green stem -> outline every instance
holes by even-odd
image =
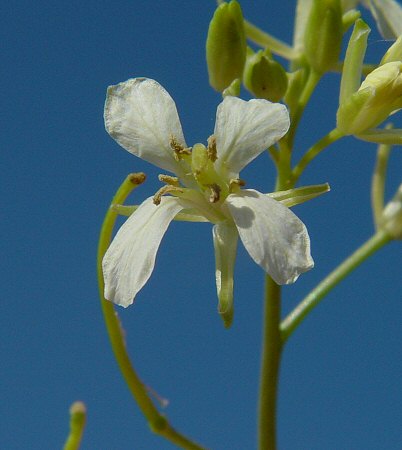
[[[335,129],[330,132],[322,138],[307,151],[303,156],[299,162],[294,168],[292,172],[292,178],[295,184],[309,163],[319,154],[327,147],[339,139],[343,136],[339,130],[335,128]]]
[[[380,144],[378,147],[376,164],[372,179],[371,195],[373,215],[374,217],[374,223],[377,229],[383,212],[384,206],[384,198],[386,175],[389,158],[392,149],[392,145],[384,144]],[[387,129],[389,129],[393,126],[388,125]]]
[[[275,38],[269,34],[263,31],[259,28],[248,21],[244,19],[244,27],[247,38],[263,48],[267,48],[273,53],[283,57],[289,60],[293,59],[295,56],[294,49],[282,41]]]
[[[281,323],[281,329],[282,341],[285,342],[301,323],[312,309],[316,307],[325,296],[348,275],[368,258],[391,240],[390,236],[384,231],[380,230],[367,241],[339,266],[325,278],[321,282],[318,286],[311,291],[301,302]]]
[[[258,450],[276,450],[276,414],[277,394],[281,352],[282,346],[280,331],[281,297],[281,288],[268,276],[266,276],[265,293],[264,320],[262,351],[262,357],[260,377],[259,412],[259,438]]]
[[[129,389],[144,416],[145,416],[152,431],[165,438],[179,447],[188,450],[203,450],[203,447],[196,444],[172,428],[167,419],[164,415],[160,414],[150,398],[146,387],[138,376],[129,358],[126,347],[121,325],[112,303],[108,301],[104,298],[104,283],[102,269],[102,259],[111,241],[113,228],[117,217],[117,214],[113,207],[110,207],[105,217],[101,230],[98,249],[97,267],[100,298],[104,317],[110,341],[116,360]],[[123,204],[128,195],[144,180],[143,174],[131,174],[124,181],[116,193],[112,201],[112,206],[116,204]]]
[[[287,146],[291,149],[293,148],[293,144],[296,133],[296,131],[303,113],[309,101],[314,90],[318,83],[321,78],[322,74],[318,73],[312,69],[309,72],[307,80],[296,106],[292,112],[291,110],[291,123],[290,128],[287,134],[284,139],[287,141]]]

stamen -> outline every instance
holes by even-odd
[[[214,183],[208,186],[211,192],[210,195],[209,199],[210,203],[216,203],[219,201],[220,197],[221,188],[218,184]]]
[[[229,183],[229,192],[231,192],[231,193],[239,191],[240,188],[245,186],[246,184],[247,183],[243,180],[238,178],[236,179],[231,179]]]
[[[178,161],[182,159],[183,159],[184,156],[188,156],[191,155],[191,148],[186,148],[181,144],[178,142],[176,138],[172,135],[171,134],[169,144],[172,149],[174,152],[175,159]]]
[[[217,138],[213,135],[212,135],[208,138],[207,143],[208,141],[207,151],[208,159],[209,159],[213,162],[215,162],[217,158],[216,139]]]
[[[175,177],[163,174],[158,175],[159,181],[166,183],[168,185],[179,187],[179,181],[178,177]]]
[[[183,190],[171,185],[166,185],[159,189],[155,194],[153,198],[153,203],[156,205],[160,205],[162,196],[168,193],[175,193],[173,192],[179,193],[183,193]]]

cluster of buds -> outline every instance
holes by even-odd
[[[385,120],[393,113],[402,107],[402,41],[401,37],[392,45],[382,59],[378,67],[368,74],[365,80],[361,83],[362,66],[367,44],[367,39],[370,29],[360,18],[356,23],[347,50],[341,84],[339,106],[337,114],[337,128],[343,135],[354,135],[359,138],[375,142],[393,144],[400,144],[402,140],[402,130],[394,129],[389,130],[385,129],[379,130],[375,128]]]

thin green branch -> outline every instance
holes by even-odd
[[[374,223],[377,230],[379,225],[382,214],[384,207],[384,202],[385,184],[387,168],[390,154],[393,145],[381,144],[378,147],[376,164],[372,179],[371,193],[371,197]],[[390,124],[387,128],[391,128]]]
[[[258,45],[264,48],[268,48],[271,52],[284,58],[290,60],[294,59],[296,55],[293,48],[287,44],[280,40],[263,31],[259,28],[248,21],[244,19],[244,27],[247,38]]]
[[[380,230],[367,241],[339,266],[325,278],[320,282],[318,286],[311,291],[301,302],[281,323],[281,331],[282,341],[285,342],[307,316],[312,309],[316,307],[325,296],[348,275],[368,258],[391,240],[390,236],[384,231]]]
[[[281,353],[282,345],[279,324],[280,326],[281,302],[281,288],[267,274],[266,278],[265,291],[264,320],[262,350],[262,357],[260,377],[259,412],[258,435],[258,450],[276,450],[276,424],[277,402],[277,395]]]
[[[294,168],[292,172],[292,178],[295,184],[302,174],[305,169],[311,161],[327,147],[342,137],[344,137],[336,128],[330,132],[322,138],[309,149],[303,156],[299,162]]]
[[[113,228],[118,214],[113,207],[110,207],[105,217],[101,230],[98,249],[97,268],[100,298],[106,326],[113,351],[117,362],[124,378],[130,391],[137,403],[141,411],[147,420],[152,431],[165,438],[179,447],[188,450],[203,450],[203,447],[196,444],[172,428],[165,416],[159,413],[149,396],[146,387],[138,376],[129,358],[126,347],[121,325],[112,303],[108,301],[104,298],[104,283],[102,269],[102,259],[111,241]],[[123,204],[127,197],[144,179],[143,174],[132,174],[127,177],[118,190],[112,201],[112,205],[119,204]]]

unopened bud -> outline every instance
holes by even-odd
[[[389,235],[394,239],[402,240],[402,183],[392,200],[388,203],[384,209],[382,216],[381,223],[381,227],[386,230]]]
[[[245,86],[255,97],[265,99],[273,102],[277,102],[282,99],[286,92],[288,84],[288,80],[287,75],[284,69],[279,63],[275,61],[263,51],[261,50],[256,53],[249,54],[246,62],[243,81]]]
[[[402,61],[402,35],[401,35],[386,52],[380,63],[381,65],[385,64],[389,62],[400,61]]]
[[[319,73],[323,73],[331,69],[338,61],[340,53],[343,33],[342,10],[340,0],[313,0],[313,2],[306,28],[304,40],[305,55],[310,65]]]
[[[214,89],[221,92],[226,88],[237,78],[241,78],[246,58],[246,39],[245,35],[242,11],[238,2],[233,0],[229,3],[223,3],[218,6],[210,23],[208,33],[206,45],[206,54],[209,77],[209,82]]]
[[[380,124],[393,112],[402,107],[402,62],[389,62],[379,67],[370,73],[363,82],[358,90],[342,103],[339,108],[337,114],[337,127],[344,135],[361,133]]]

